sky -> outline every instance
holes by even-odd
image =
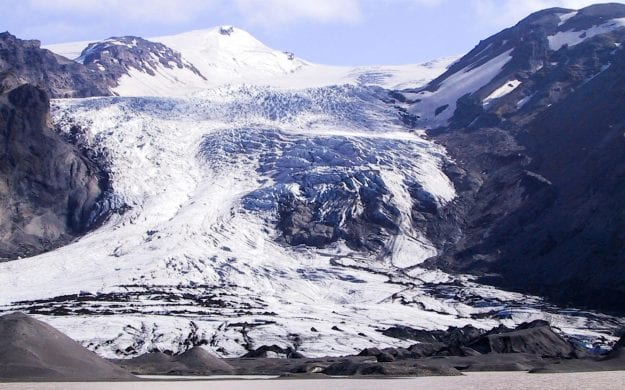
[[[45,44],[79,41],[93,41],[113,36],[132,35],[147,37],[168,35],[221,25],[232,25],[246,30],[272,48],[295,52],[298,57],[317,63],[344,65],[400,64],[417,63],[443,57],[464,54],[481,40],[505,28],[513,25],[531,12],[550,7],[580,8],[598,2],[590,0],[0,0],[3,12],[0,16],[0,30],[8,31],[22,39],[39,39]],[[611,0],[622,4],[625,0]]]

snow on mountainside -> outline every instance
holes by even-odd
[[[421,268],[418,264],[438,251],[410,222],[409,217],[443,205],[454,198],[456,192],[440,169],[447,157],[440,147],[405,128],[393,108],[381,102],[378,89],[345,86],[286,92],[257,87],[225,87],[188,99],[154,98],[106,98],[57,101],[54,105],[54,119],[68,132],[76,125],[88,130],[85,136],[94,148],[109,154],[116,205],[124,212],[111,218],[107,224],[73,244],[39,256],[0,265],[0,304],[3,310],[21,309],[46,316],[42,318],[104,356],[124,356],[158,349],[182,350],[200,342],[221,355],[239,355],[262,344],[295,345],[304,355],[349,354],[370,345],[407,345],[411,342],[385,337],[380,331],[398,324],[430,329],[471,324],[488,329],[503,320],[508,325],[544,316],[545,307],[538,298],[507,293],[473,283],[470,279]],[[606,317],[552,312],[549,319],[565,331],[585,338],[620,325]],[[303,238],[330,237],[324,245],[289,245],[283,237],[302,220],[315,231],[297,231]],[[293,202],[302,213],[285,215],[281,205]],[[334,220],[340,231],[333,237],[324,226]]]
[[[179,53],[160,43],[152,42],[139,37],[124,37],[112,38],[99,42],[91,43],[81,53],[77,61],[94,70],[102,72],[107,75],[107,79],[113,92],[121,96],[127,91],[141,90],[144,94],[155,95],[167,94],[170,90],[194,88],[196,84],[205,83],[206,79],[196,67],[181,58]]]
[[[391,89],[419,87],[441,74],[456,58],[452,57],[415,65],[346,67],[315,64],[298,58],[294,53],[271,49],[243,30],[228,26],[223,26],[205,30],[198,30],[176,35],[151,38],[147,42],[159,42],[183,55],[181,60],[197,69],[204,79],[193,72],[188,72],[178,67],[157,66],[153,68],[153,72],[148,72],[140,67],[132,67],[115,81],[117,85],[111,90],[116,94],[122,96],[187,96],[211,88],[228,85],[264,85],[284,89],[295,89],[349,84],[354,85],[373,85]],[[89,43],[80,42],[66,44],[50,45],[46,47],[56,53],[81,62],[83,61],[82,53]],[[109,44],[117,42],[120,38],[101,41],[101,44]]]
[[[441,231],[438,247],[445,252],[427,264],[453,272],[471,272],[483,281],[514,290],[544,295],[557,302],[625,313],[622,297],[625,290],[624,240],[612,240],[608,237],[620,237],[625,230],[619,204],[625,189],[620,178],[623,171],[623,84],[622,71],[625,61],[625,5],[612,3],[591,6],[576,11],[558,8],[540,11],[529,16],[514,26],[484,40],[425,88],[394,94],[407,111],[418,117],[413,120],[416,126],[436,128],[428,134],[445,147],[456,163],[448,171],[454,179],[458,197],[443,215],[454,215],[450,223],[438,218],[430,231]],[[457,237],[455,244],[449,244],[449,237]]]
[[[595,25],[587,29],[581,30],[574,28],[564,31],[559,31],[555,34],[548,37],[550,49],[556,51],[566,45],[570,47],[574,46],[597,35],[604,34],[620,28],[625,27],[625,18],[616,18],[614,19],[610,19],[603,24]],[[568,24],[566,23],[577,14],[566,14],[561,17],[561,25]]]
[[[537,297],[507,292],[477,283],[475,277],[429,269],[423,264],[463,234],[455,227],[458,197],[485,182],[486,169],[455,186],[446,174],[462,175],[462,170],[443,147],[406,122],[435,128],[456,121],[473,124],[473,119],[504,107],[530,107],[537,99],[528,94],[532,76],[553,67],[546,59],[555,54],[547,37],[571,30],[581,31],[610,22],[596,18],[589,22],[568,10],[551,10],[485,41],[456,63],[451,59],[415,66],[335,67],[313,64],[288,53],[270,49],[242,30],[223,27],[152,39],[180,54],[179,59],[203,76],[185,79],[175,74],[180,68],[158,58],[120,75],[113,90],[122,97],[54,101],[52,113],[62,132],[84,132],[85,143],[109,159],[114,195],[108,200],[118,212],[104,226],[66,247],[32,258],[0,265],[0,310],[22,309],[37,315],[104,356],[128,356],[154,349],[180,351],[199,344],[223,356],[238,355],[267,343],[293,347],[308,356],[348,354],[370,346],[407,345],[412,342],[385,336],[383,330],[399,325],[432,330],[469,324],[484,328],[545,318],[569,335],[586,342],[605,337],[624,324],[620,318],[550,306]],[[521,175],[522,183],[547,185],[541,176],[524,169]],[[477,221],[476,236],[488,240],[483,225],[498,215],[488,214]],[[512,142],[506,145],[514,158],[522,158]],[[379,87],[408,88],[394,94]],[[106,43],[127,47],[127,40]],[[490,143],[472,139],[480,148]],[[66,45],[55,50],[76,50]]]
[[[454,115],[460,117],[475,113],[462,111],[475,100],[492,110],[498,109],[493,102],[513,91],[534,75],[539,74],[558,64],[559,56],[563,56],[578,45],[607,37],[617,37],[613,49],[620,47],[618,36],[625,30],[625,8],[620,4],[604,4],[589,7],[576,11],[559,8],[554,8],[536,12],[514,26],[480,42],[474,49],[451,65],[444,73],[422,88],[405,90],[404,94],[407,101],[409,112],[419,117],[419,125],[428,128],[447,126]],[[521,99],[529,96],[522,96],[518,101],[519,108],[523,106]],[[460,112],[456,112],[457,107],[461,108]]]
[[[228,26],[223,26],[205,30],[198,30],[172,36],[150,38],[156,42],[160,42],[179,52],[209,78],[224,83],[238,84],[261,80],[268,80],[296,72],[310,65],[306,62],[296,57],[291,53],[274,50],[266,46],[244,30]]]

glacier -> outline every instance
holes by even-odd
[[[414,200],[410,189],[416,185],[436,206],[454,200],[454,187],[440,169],[448,158],[443,148],[428,140],[420,130],[407,128],[393,106],[384,102],[381,88],[348,86],[279,91],[268,87],[232,86],[208,90],[193,98],[123,97],[59,100],[53,103],[54,120],[63,132],[80,127],[92,148],[108,156],[114,191],[109,203],[118,210],[105,225],[68,246],[36,257],[0,264],[0,310],[29,310],[105,357],[124,357],[156,349],[180,351],[199,344],[222,356],[237,356],[264,344],[294,346],[306,356],[349,354],[369,346],[407,346],[411,342],[384,336],[381,331],[396,324],[431,330],[469,324],[484,328],[548,317],[552,323],[570,334],[591,339],[620,325],[617,320],[595,314],[582,315],[553,308],[538,299],[477,284],[470,276],[454,276],[420,267],[420,262],[436,254],[436,248],[409,222]],[[365,221],[372,226],[360,247],[349,241],[349,234],[337,234],[321,245],[287,243],[279,226],[281,204],[297,201],[311,208],[314,221],[349,231],[349,222],[370,214],[383,213]],[[369,202],[364,195],[371,189],[377,198]]]
[[[445,123],[452,114],[456,99],[492,81],[511,58],[508,51],[478,67],[467,67],[434,91],[404,92],[406,98],[415,99],[413,108],[392,99],[387,89],[418,88],[443,73],[454,57],[420,65],[353,67],[338,67],[315,64],[267,47],[242,30],[216,28],[154,39],[169,45],[207,76],[206,81],[180,69],[156,69],[153,76],[134,68],[120,80],[115,97],[56,100],[52,102],[53,122],[61,133],[79,134],[90,148],[106,158],[113,190],[106,202],[113,213],[102,226],[69,245],[35,257],[0,264],[0,311],[22,310],[35,315],[104,357],[128,357],[154,350],[180,352],[198,344],[223,357],[238,356],[263,345],[289,346],[310,357],[356,353],[366,347],[407,346],[414,342],[385,336],[383,330],[398,325],[431,330],[470,324],[484,329],[544,318],[563,333],[590,346],[597,340],[614,340],[613,331],[625,325],[622,319],[596,313],[556,307],[534,296],[508,292],[477,283],[474,277],[425,268],[422,263],[439,252],[413,217],[454,201],[456,190],[442,169],[451,160],[444,148],[428,139],[425,129],[411,127],[405,117],[411,112],[433,125]],[[77,57],[84,42],[51,46],[50,50]],[[436,116],[434,110],[449,103],[446,111]]]

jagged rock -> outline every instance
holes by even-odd
[[[430,356],[437,355],[446,348],[445,344],[441,343],[421,343],[417,344],[414,344],[407,349],[410,351],[412,357],[415,358],[429,357]]]
[[[32,84],[46,91],[48,95],[54,98],[105,96],[110,95],[103,73],[91,71],[83,65],[57,55],[40,47],[40,42],[36,40],[21,40],[6,32],[0,34],[0,73],[10,71],[24,83]]]
[[[424,343],[428,343],[440,341],[437,336],[443,332],[435,331],[431,331],[415,329],[407,326],[399,325],[398,326],[390,327],[382,331],[385,336],[402,339],[408,339],[418,341]]]
[[[359,356],[368,356],[375,357],[382,353],[381,352],[378,348],[372,347],[371,348],[367,348],[361,351],[358,355]]]
[[[491,353],[519,353],[534,354],[544,357],[551,357],[566,358],[577,357],[578,353],[572,344],[555,333],[546,321],[537,320],[532,322],[520,324],[517,328],[511,329],[504,326],[499,326],[487,332],[468,325],[462,328],[451,327],[444,331],[436,330],[432,331],[418,330],[403,326],[392,327],[382,332],[393,337],[421,340],[421,343],[413,345],[407,349],[399,348],[386,349],[381,351],[376,348],[367,348],[361,352],[359,356],[378,356],[385,352],[397,359],[410,359],[434,356],[475,356]]]
[[[395,361],[395,356],[399,355],[398,351],[393,348],[388,348],[382,351],[377,348],[366,348],[357,355],[360,356],[366,356],[375,357],[378,362],[391,362]]]
[[[359,361],[352,358],[345,358],[326,367],[323,371],[324,374],[335,376],[429,376],[448,375],[446,376],[461,375],[456,369],[447,365],[421,364],[421,362],[411,361],[395,362],[380,362],[376,363]]]
[[[368,375],[385,375],[387,372],[383,365],[376,363],[366,363],[358,362],[346,359],[339,362],[332,364],[324,369],[323,371],[326,375],[339,376]]]
[[[572,345],[554,332],[546,321],[535,321],[534,322],[521,324],[515,330],[506,330],[502,331],[496,328],[492,331],[485,334],[470,342],[467,346],[474,350],[483,354],[492,353],[523,353],[534,354],[544,357],[571,358],[575,356],[575,350]]]
[[[386,351],[384,352],[382,352],[376,356],[377,361],[380,362],[391,362],[395,361],[395,358],[390,352]]]

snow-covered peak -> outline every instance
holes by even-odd
[[[283,51],[269,48],[246,31],[227,25],[204,30],[197,30],[176,35],[152,38],[151,40],[162,43],[181,53],[185,59],[192,63],[208,78],[212,80],[219,80],[219,83],[255,82],[260,79],[276,77],[291,73],[308,65],[308,63]]]
[[[389,89],[419,88],[444,72],[457,57],[445,58],[422,64],[353,67],[316,64],[299,58],[296,53],[286,50],[291,48],[272,49],[244,30],[231,26],[220,26],[208,29],[196,30],[175,35],[144,39],[136,37],[111,38],[93,43],[81,42],[46,46],[53,52],[84,63],[85,53],[90,54],[94,48],[108,56],[111,62],[127,64],[126,58],[116,58],[118,52],[133,51],[137,42],[163,46],[153,53],[155,61],[162,63],[160,53],[166,51],[171,54],[167,58],[176,56],[176,66],[169,66],[169,61],[156,67],[131,67],[113,77],[115,85],[111,90],[114,94],[122,96],[188,96],[197,94],[209,89],[230,85],[270,86],[282,90],[291,90],[340,85],[378,86]],[[107,72],[107,68],[98,66],[93,70]]]

